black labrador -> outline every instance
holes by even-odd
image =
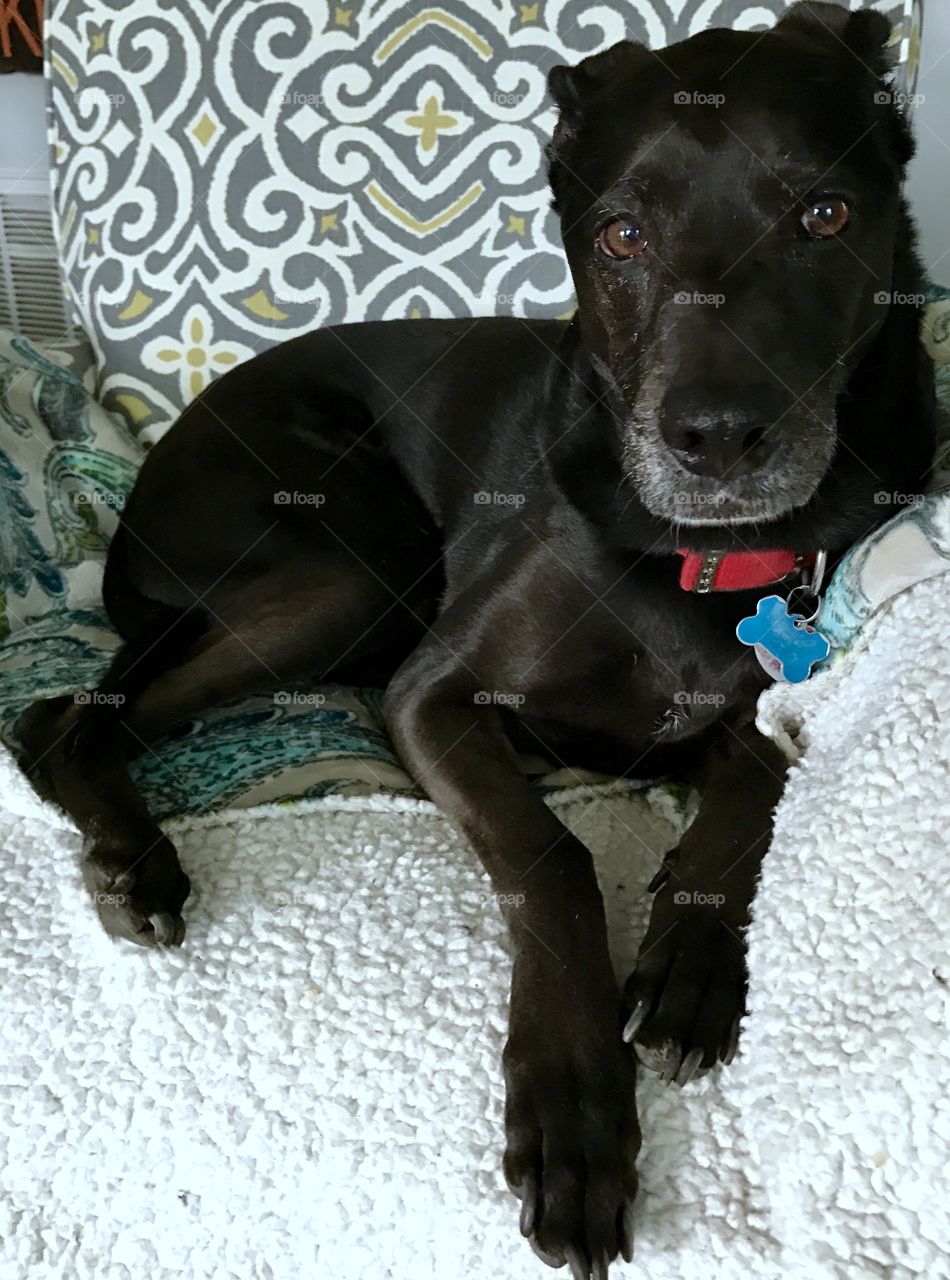
[[[509,919],[514,955],[506,1074],[506,1179],[522,1203],[521,1228],[545,1262],[602,1279],[617,1252],[629,1258],[638,1138],[634,1056],[681,1084],[734,1054],[746,987],[743,934],[786,770],[781,755],[754,727],[756,700],[769,678],[735,632],[763,595],[807,588],[819,552],[833,560],[921,487],[933,448],[933,372],[918,342],[921,272],[901,185],[913,143],[885,81],[888,22],[878,13],[798,3],[768,34],[709,31],[655,54],[629,41],[549,75],[560,118],[549,150],[550,179],[579,305],[571,322],[494,319],[365,323],[320,330],[263,353],[213,384],[148,455],[108,556],[103,595],[125,644],[96,692],[34,705],[21,719],[22,738],[35,774],[85,833],[84,876],[108,932],[148,946],[181,943],[189,878],[131,782],[126,762],[138,749],[211,704],[305,680],[385,681],[390,732],[407,767],[475,846]],[[527,748],[558,762],[626,775],[699,777],[703,788],[697,817],[655,877],[651,923],[623,1000],[617,988],[592,858],[520,771],[515,750]]]

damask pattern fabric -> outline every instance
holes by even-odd
[[[713,25],[765,29],[787,6],[784,0],[554,0],[449,1],[426,8],[401,2],[253,0],[56,0],[48,13],[47,52],[58,232],[70,306],[97,350],[102,402],[122,412],[146,440],[155,438],[211,379],[269,345],[321,325],[370,318],[502,314],[556,317],[572,309],[572,289],[545,186],[543,149],[556,119],[544,83],[551,65],[579,59],[627,36],[658,48]],[[894,16],[899,94],[913,86],[919,38],[919,0],[873,4]]]

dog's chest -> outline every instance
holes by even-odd
[[[547,638],[540,636],[519,678],[511,668],[509,709],[521,722],[526,735],[548,746],[567,763],[580,762],[605,767],[619,755],[630,765],[640,755],[669,754],[707,732],[724,717],[752,705],[764,682],[753,655],[736,640],[735,625],[743,610],[737,603],[666,595],[658,600],[646,592],[638,607],[618,611],[616,599],[602,601],[572,625],[567,611]]]

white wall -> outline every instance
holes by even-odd
[[[908,193],[918,219],[924,261],[932,278],[941,285],[950,286],[950,0],[925,0],[924,27],[918,91],[925,99],[916,107],[915,130],[919,150],[911,168]]]
[[[22,73],[0,75],[0,117],[5,125],[0,142],[0,174],[6,175],[12,172],[23,174],[26,181],[48,179],[48,162],[45,129],[45,84],[42,76]]]

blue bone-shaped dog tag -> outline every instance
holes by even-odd
[[[741,643],[754,647],[760,662],[771,675],[791,683],[798,683],[807,679],[814,664],[826,658],[830,650],[830,643],[799,615],[789,614],[786,601],[777,594],[759,599],[755,615],[744,618],[737,626],[736,633]]]

